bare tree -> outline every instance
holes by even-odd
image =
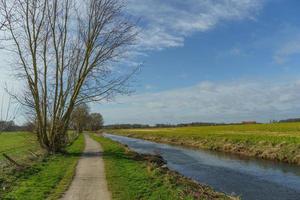
[[[103,117],[100,113],[91,113],[89,116],[88,125],[88,129],[92,131],[96,131],[100,130],[103,126],[104,122]]]
[[[87,126],[89,122],[89,108],[87,104],[83,103],[75,107],[74,111],[72,112],[71,119],[71,127],[75,129],[77,132],[78,133],[82,133],[83,131]]]
[[[123,5],[117,0],[1,0],[1,15],[5,20],[4,26],[6,35],[11,39],[13,44],[9,49],[18,56],[17,65],[18,75],[26,81],[23,95],[14,96],[33,113],[36,123],[38,139],[42,147],[51,152],[61,151],[66,145],[66,134],[69,124],[71,115],[75,106],[84,102],[100,101],[111,97],[117,93],[127,93],[126,86],[130,77],[134,74],[135,70],[117,70],[112,67],[134,41],[136,34],[134,25],[123,11]]]

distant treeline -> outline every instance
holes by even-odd
[[[300,118],[292,118],[290,119],[280,120],[279,123],[294,122],[300,122]]]
[[[103,128],[108,129],[129,129],[136,128],[134,129],[143,128],[172,128],[181,127],[202,126],[212,126],[233,125],[254,124],[260,124],[254,121],[242,121],[244,122],[236,123],[223,123],[203,122],[182,123],[178,124],[158,124],[154,125],[142,124],[115,124],[107,125],[103,126]],[[26,124],[20,126],[15,124],[14,121],[0,121],[0,132],[3,131],[7,132],[18,131],[32,131],[33,127],[33,123],[24,123]],[[271,120],[270,123],[281,123],[296,122],[300,122],[300,118],[289,118],[291,119],[279,120],[280,121],[275,120]]]
[[[150,125],[138,124],[114,124],[110,125],[105,125],[104,128],[107,129],[123,129],[138,128],[151,128],[151,126]]]
[[[104,126],[104,128],[109,129],[123,129],[140,128],[165,128],[180,127],[197,126],[211,126],[224,125],[228,125],[224,123],[218,123],[200,122],[192,122],[194,123],[190,123],[172,124],[158,124],[154,125],[140,124],[116,124],[108,125]]]
[[[108,125],[104,126],[104,128],[109,129],[122,129],[141,128],[171,128],[182,127],[201,126],[215,126],[234,125],[238,125],[257,124],[261,124],[255,121],[242,121],[244,122],[236,123],[222,123],[202,122],[194,122],[190,123],[170,124],[158,124],[154,125],[140,124],[116,124]],[[290,118],[292,119],[278,120],[280,121],[272,120],[271,119],[270,123],[281,123],[296,122],[300,122],[300,118]]]
[[[16,125],[14,121],[0,121],[0,132],[2,131],[6,132],[21,131],[28,131],[30,128],[28,124],[22,125],[23,126]]]

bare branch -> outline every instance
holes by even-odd
[[[133,42],[136,36],[135,26],[123,12],[124,5],[117,0],[0,0],[0,13],[4,20],[0,25],[3,30],[10,35],[13,46],[9,50],[17,55],[19,76],[26,79],[26,89],[22,95],[12,95],[23,105],[34,114],[36,120],[37,134],[41,145],[48,150],[54,152],[59,150],[65,146],[65,139],[71,115],[76,105],[89,102],[100,101],[110,98],[117,94],[128,94],[127,86],[130,79],[136,72],[136,67],[132,70],[128,69],[116,70],[110,66],[116,64]]]

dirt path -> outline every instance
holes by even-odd
[[[104,168],[104,162],[101,156],[102,149],[99,143],[90,138],[88,135],[85,135],[85,142],[86,144],[84,152],[77,166],[76,174],[72,183],[70,187],[61,200],[111,200],[111,195],[108,190],[107,185]]]

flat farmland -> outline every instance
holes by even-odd
[[[116,134],[159,142],[185,146],[233,153],[248,156],[252,156],[272,160],[296,164],[300,165],[300,123],[276,123],[272,124],[262,124],[240,125],[205,126],[191,127],[167,128],[130,129],[112,130],[108,130],[107,132]]]
[[[5,158],[1,155],[4,153],[18,160],[21,159],[25,159],[30,153],[31,152],[37,153],[42,150],[41,149],[36,141],[36,136],[33,134],[25,132],[6,132],[0,134],[0,161],[4,159]]]

